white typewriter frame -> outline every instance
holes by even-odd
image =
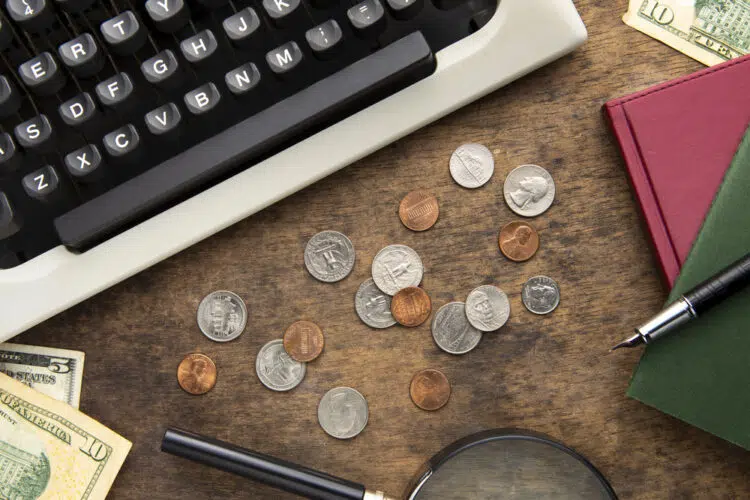
[[[453,111],[572,51],[586,40],[587,32],[571,0],[500,0],[495,15],[480,31],[436,53],[437,69],[432,75],[312,136],[81,254],[77,254],[59,246],[15,268],[0,271],[0,342],[7,339],[243,219]]]

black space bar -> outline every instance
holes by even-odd
[[[226,175],[243,163],[255,159],[335,118],[343,116],[409,85],[431,74],[435,68],[435,61],[430,48],[420,32],[415,32],[393,43],[241,122],[70,211],[55,219],[54,223],[61,242],[70,249],[83,250],[155,214],[158,210],[175,202],[213,180]]]

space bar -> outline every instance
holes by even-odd
[[[335,119],[352,113],[431,74],[436,64],[430,48],[420,32],[415,32],[391,44],[214,136],[204,141],[97,197],[56,218],[54,224],[60,240],[66,247],[76,250],[84,250],[151,216],[214,180],[224,177],[245,162],[261,157]]]

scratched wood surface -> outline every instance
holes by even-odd
[[[627,1],[578,0],[577,4],[591,36],[579,51],[479,101],[25,333],[16,341],[84,350],[87,354],[81,409],[133,441],[133,448],[111,492],[112,499],[175,498],[290,498],[268,488],[161,453],[158,448],[165,426],[180,426],[327,471],[398,495],[424,460],[455,439],[486,428],[517,427],[543,432],[579,450],[604,472],[621,498],[741,498],[750,495],[749,453],[628,398],[623,395],[639,352],[607,353],[608,347],[661,305],[665,296],[625,175],[622,162],[600,111],[605,101],[699,69],[701,65],[620,23]],[[477,350],[455,358],[436,349],[427,326],[373,331],[358,321],[352,299],[359,284],[368,277],[371,261],[377,250],[390,243],[406,243],[419,252],[427,268],[423,283],[436,308],[451,300],[463,300],[472,288],[495,282],[511,296],[511,320],[498,334],[486,334]],[[540,252],[528,263],[510,263],[499,254],[495,241],[500,226],[516,218],[504,204],[501,185],[509,170],[529,161],[545,166],[556,180],[557,198],[550,211],[533,220],[542,240]],[[328,339],[324,355],[309,366],[305,381],[296,389],[279,395],[261,387],[254,373],[255,354],[297,318],[313,320],[322,326]],[[331,439],[317,426],[316,404],[327,390],[340,384],[355,387],[368,398],[371,420],[363,433],[351,442]],[[303,267],[303,248],[308,238],[322,229],[341,230],[353,240],[358,258],[352,276],[334,285],[315,282]],[[201,297],[215,289],[231,289],[247,300],[250,326],[238,340],[225,345],[209,342],[196,327],[195,312]],[[452,149],[467,141],[483,143],[495,153],[496,173],[487,187],[473,191],[461,189],[450,179],[447,164]],[[408,386],[413,373],[429,366],[445,371],[454,389],[448,406],[433,414],[418,410],[409,399]],[[415,188],[430,190],[441,200],[441,218],[433,230],[417,234],[404,229],[397,217],[398,200]],[[219,374],[216,388],[205,396],[191,397],[177,386],[176,367],[184,355],[200,351],[215,359]],[[520,289],[527,277],[542,273],[558,279],[563,294],[559,309],[547,317],[532,316],[521,304]]]

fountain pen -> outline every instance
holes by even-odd
[[[740,259],[683,295],[648,321],[635,329],[635,334],[614,346],[611,350],[626,347],[630,348],[649,343],[670,333],[702,314],[732,295],[750,285],[750,252]]]

